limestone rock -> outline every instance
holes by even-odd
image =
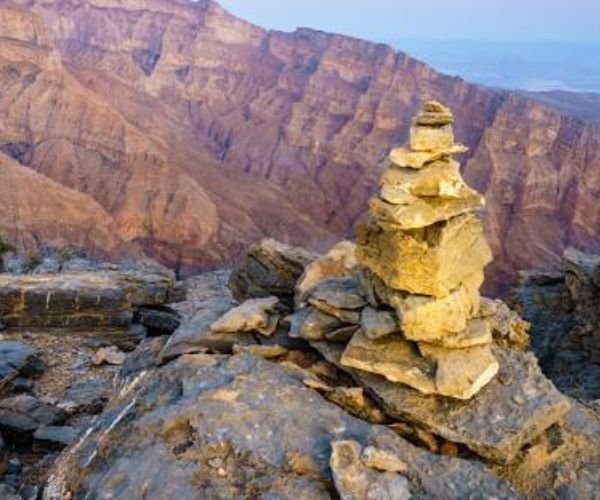
[[[454,122],[453,116],[449,108],[436,101],[429,101],[424,103],[422,111],[417,114],[414,121],[415,125],[434,126],[440,126],[449,125]]]
[[[329,278],[352,276],[352,272],[356,265],[356,246],[353,242],[347,241],[342,241],[333,246],[328,252],[317,258],[306,267],[296,286],[295,295],[295,302],[296,306],[303,305],[315,286],[321,282]]]
[[[233,490],[243,499],[259,493],[265,498],[299,498],[322,499],[330,498],[332,488],[330,460],[332,442],[350,440],[358,442],[361,449],[372,446],[402,458],[409,465],[405,475],[415,496],[441,498],[450,491],[456,499],[472,496],[507,499],[516,497],[513,489],[479,463],[434,455],[409,443],[387,428],[356,419],[303,384],[303,375],[257,357],[244,354],[227,357],[196,354],[181,357],[175,361],[148,372],[115,392],[113,399],[78,446],[67,449],[56,461],[44,490],[44,500],[75,498],[85,493],[91,497],[137,498],[140,491],[145,491],[148,498],[230,498]],[[208,461],[220,458],[219,468],[211,467]]]
[[[370,469],[363,464],[360,459],[361,451],[360,444],[355,441],[337,441],[332,443],[332,451],[330,463],[336,488],[342,500],[362,500],[373,499],[382,500],[386,499],[395,500],[407,500],[412,497],[408,480],[399,474],[391,472],[382,472]]]
[[[392,230],[406,230],[423,228],[441,221],[446,221],[459,215],[474,211],[484,206],[484,200],[482,196],[475,192],[464,198],[417,198],[409,205],[400,205],[392,204],[378,198],[372,199],[369,203],[371,215],[382,228]]]
[[[360,310],[354,310],[340,309],[333,306],[329,303],[315,298],[316,297],[310,297],[309,302],[312,306],[325,314],[336,318],[343,323],[356,324],[360,324]]]
[[[466,400],[471,398],[480,391],[482,387],[488,384],[497,373],[499,368],[498,362],[493,355],[489,345],[470,347],[461,349],[440,347],[423,344],[419,344],[419,349],[422,355],[436,365],[435,383],[437,392],[441,395]]]
[[[174,285],[174,279],[167,274],[153,272],[131,271],[126,272],[106,271],[97,272],[75,272],[39,275],[0,275],[0,319],[9,326],[34,327],[92,328],[99,327],[125,327],[131,325],[133,317],[133,308],[142,305],[160,305],[169,301],[169,294]]]
[[[262,298],[272,296],[276,296],[291,308],[293,304],[293,297],[297,281],[303,273],[307,265],[311,263],[318,256],[301,248],[289,246],[271,239],[264,239],[258,244],[251,247],[247,254],[243,266],[233,272],[229,281],[229,287],[234,298],[239,302],[252,298]]]
[[[403,231],[397,230],[387,231],[375,224],[359,225],[357,232],[357,256],[360,263],[375,272],[389,288],[400,290],[404,290],[410,293],[443,297],[459,286],[473,274],[478,274],[492,259],[491,251],[485,239],[481,223],[471,215],[464,215],[452,219],[445,223],[438,223],[419,230]]]
[[[247,353],[267,359],[271,359],[276,358],[283,356],[289,352],[287,348],[279,345],[235,345],[233,348],[233,354]]]
[[[530,339],[529,336],[530,323],[522,319],[517,312],[511,309],[507,304],[500,300],[491,301],[488,299],[487,304],[494,303],[493,307],[495,311],[484,318],[492,330],[495,342],[499,345],[524,350],[529,346]],[[480,315],[484,315],[487,311],[480,309]],[[483,304],[481,309],[487,308]]]
[[[566,415],[570,407],[568,399],[558,392],[551,382],[542,375],[534,355],[515,350],[494,348],[493,353],[500,366],[499,374],[474,397],[468,401],[421,393],[403,385],[391,382],[379,376],[342,366],[341,361],[344,347],[325,342],[313,342],[313,346],[330,362],[348,371],[358,383],[372,394],[390,417],[414,423],[454,443],[461,443],[476,453],[492,461],[505,462],[512,460],[521,448]]]
[[[382,175],[380,181],[380,196],[384,201],[396,205],[407,205],[417,202],[417,198],[437,198],[458,199],[471,198],[477,193],[466,185],[459,172],[459,163],[451,160],[438,160],[419,170],[408,168],[390,167]]]
[[[361,329],[353,337],[346,347],[340,361],[343,366],[377,374],[393,382],[405,384],[425,394],[432,394],[436,392],[435,375],[435,364],[429,362],[420,355],[416,345],[406,340],[399,334],[389,335],[379,339],[373,340],[367,338]]]
[[[426,126],[419,124],[415,124],[410,131],[410,149],[416,152],[431,151],[437,151],[451,148],[454,144],[454,133],[451,125],[449,124],[438,126]]]
[[[35,350],[27,344],[20,342],[8,341],[0,340],[0,389],[4,388],[4,386],[16,377],[35,357]]]
[[[125,361],[127,355],[115,346],[100,348],[91,358],[91,363],[96,366],[104,364],[115,365],[122,365]]]
[[[304,314],[306,314],[305,318],[297,334],[297,338],[302,338],[308,340],[320,340],[325,339],[327,334],[339,329],[345,325],[337,318],[324,313],[315,308],[308,308]],[[295,334],[293,330],[289,332],[293,338]]]
[[[468,320],[466,329],[461,332],[447,334],[429,342],[430,344],[451,349],[460,349],[477,346],[491,344],[493,340],[492,330],[488,321],[481,318],[476,318]]]
[[[346,325],[342,327],[332,331],[325,334],[326,339],[332,342],[344,343],[345,344],[349,342],[360,327],[359,325]]]
[[[402,168],[407,168],[420,169],[433,162],[439,160],[447,160],[451,155],[464,153],[468,151],[468,148],[459,144],[455,144],[450,147],[435,151],[427,151],[419,152],[403,147],[393,149],[389,156],[390,161],[392,165]]]
[[[361,317],[361,328],[367,338],[372,339],[377,339],[398,331],[399,330],[398,321],[393,312],[384,310],[380,310],[370,307],[366,307],[362,310]]]
[[[183,354],[203,352],[208,349],[225,352],[230,352],[234,344],[247,343],[252,344],[257,343],[252,336],[245,333],[237,334],[226,333],[220,334],[212,331],[211,325],[233,306],[231,298],[225,295],[221,298],[213,298],[199,305],[196,313],[189,319],[183,322],[170,338],[163,349],[160,356],[163,362]]]
[[[343,408],[352,415],[374,424],[385,424],[388,420],[384,413],[365,395],[363,388],[357,387],[336,387],[325,392],[325,397]]]
[[[362,451],[361,460],[367,467],[383,471],[395,472],[402,473],[408,471],[408,465],[398,456],[381,449],[372,446],[368,446]]]
[[[367,302],[360,292],[357,281],[353,278],[331,278],[321,282],[316,286],[311,295],[311,299],[325,303],[336,309],[353,310],[359,309],[365,306]]]
[[[19,395],[12,397],[6,398],[0,401],[0,429],[4,433],[14,435],[20,438],[30,435],[39,427],[64,423],[66,415],[64,411],[43,402],[35,397],[27,395]]]
[[[279,317],[275,312],[279,299],[276,297],[266,297],[268,298],[248,299],[240,305],[228,311],[220,318],[211,325],[211,330],[215,333],[230,333],[257,332],[265,336],[269,336],[274,333]]]
[[[470,277],[467,282],[444,297],[437,299],[431,297],[401,293],[389,293],[387,299],[389,305],[395,308],[401,329],[406,338],[410,340],[428,342],[434,342],[451,333],[459,333],[466,330],[469,319],[473,318],[479,309],[479,296],[478,289],[483,279],[481,275]]]

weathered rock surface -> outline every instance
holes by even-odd
[[[481,456],[494,461],[508,461],[514,458],[523,445],[565,416],[569,409],[569,403],[541,373],[533,355],[513,350],[494,349],[494,353],[500,366],[500,373],[473,398],[465,402],[440,396],[422,394],[408,387],[390,382],[379,376],[346,368],[361,386],[365,387],[382,405],[388,415],[403,420],[411,421],[450,441],[463,444]],[[324,342],[313,342],[314,346],[331,362],[343,368],[341,361],[343,348]]]
[[[169,301],[169,294],[174,286],[174,279],[168,275],[150,272],[129,272],[123,273],[107,271],[95,272],[67,273],[37,275],[16,275],[4,274],[0,275],[0,319],[9,326],[82,328],[89,327],[118,327],[129,326],[133,319],[133,307],[141,305],[152,305],[163,304]]]
[[[30,435],[40,427],[58,424],[62,423],[66,416],[65,412],[55,407],[45,403],[35,397],[27,395],[18,395],[0,400],[0,429],[4,433],[10,434],[19,438],[24,438]]]
[[[410,340],[429,342],[438,340],[448,334],[464,332],[470,319],[474,317],[479,309],[480,300],[478,288],[482,281],[481,276],[475,276],[443,298],[436,299],[432,297],[413,295],[402,293],[389,293],[386,302],[396,310],[400,326],[405,337]]]
[[[15,342],[0,340],[0,389],[2,389],[24,369],[33,359],[35,355],[35,350],[29,345],[19,342]]]
[[[600,353],[598,332],[600,327],[600,287],[597,282],[599,257],[570,250],[565,253],[562,272],[550,273],[522,273],[511,300],[525,319],[531,323],[531,336],[533,349],[540,360],[540,365],[545,373],[555,382],[559,389],[577,398],[592,400],[600,398]]]
[[[254,339],[246,334],[235,335],[215,333],[210,326],[234,306],[231,296],[224,290],[221,298],[212,298],[199,305],[197,311],[193,317],[183,322],[167,342],[161,354],[162,358],[166,360],[184,354],[203,352],[208,349],[230,351],[234,344],[240,342],[247,342],[254,343]]]
[[[356,247],[355,243],[348,241],[343,241],[336,244],[323,255],[317,257],[314,261],[307,265],[304,272],[296,284],[295,299],[295,306],[302,306],[316,285],[325,280],[331,278],[340,278],[352,276],[352,273],[357,264],[356,255]]]
[[[397,205],[386,202],[380,199],[374,199],[370,201],[370,213],[378,218],[378,224],[386,229],[403,230],[417,229],[434,224],[441,221],[446,221],[454,217],[471,212],[483,206],[483,198],[477,194],[468,198],[460,199],[432,198],[430,202],[427,198],[419,198],[409,205]]]
[[[136,318],[147,330],[149,335],[153,336],[170,335],[181,325],[181,316],[172,308],[168,306],[155,306],[153,307],[139,307],[136,312]]]
[[[405,384],[425,394],[436,393],[435,372],[435,364],[427,361],[424,357],[420,355],[416,345],[406,340],[399,334],[391,335],[375,340],[368,339],[362,330],[354,335],[344,350],[340,360],[341,365],[380,375],[390,381]]]
[[[466,215],[451,220],[448,224],[437,224],[415,231],[385,231],[375,224],[359,226],[357,230],[357,252],[359,261],[376,273],[385,284],[394,289],[407,291],[411,293],[443,297],[459,286],[472,275],[478,273],[491,261],[492,257],[488,244],[485,240],[480,222],[472,216]]]
[[[126,358],[126,354],[115,346],[111,346],[109,347],[105,347],[98,350],[91,359],[91,363],[94,365],[100,365],[104,364],[115,365],[121,365],[125,362]]]
[[[492,353],[490,345],[485,345],[463,348],[451,348],[435,346],[424,344],[419,344],[419,350],[424,357],[436,365],[435,385],[437,392],[442,395],[466,400],[470,399],[492,380],[497,373],[499,368],[498,362]]]
[[[412,445],[384,427],[373,426],[350,416],[306,387],[295,373],[253,356],[240,355],[225,359],[200,354],[182,357],[158,370],[141,376],[122,389],[88,435],[61,457],[44,491],[44,500],[56,500],[81,494],[136,498],[142,490],[150,498],[194,499],[200,494],[212,497],[256,495],[281,498],[329,498],[333,486],[329,463],[333,442],[351,439],[364,447],[372,446],[402,458],[409,466],[404,474],[416,496],[441,497],[445,495],[506,498],[515,498],[516,494],[508,485],[485,470],[481,464],[434,455]],[[305,417],[310,407],[310,418]]]
[[[293,298],[297,281],[307,267],[317,256],[301,248],[294,248],[270,239],[265,239],[258,244],[250,248],[242,266],[232,273],[229,283],[229,287],[234,298],[239,302],[252,298],[263,298],[271,296],[277,296],[286,302],[291,308],[293,304]]]
[[[234,333],[255,332],[268,337],[273,334],[277,326],[279,316],[276,312],[276,307],[279,301],[278,297],[268,297],[259,299],[248,299],[240,305],[229,310],[220,318],[211,325],[211,331],[218,334],[223,333]]]
[[[486,345],[491,344],[493,340],[492,329],[490,325],[491,321],[479,318],[468,320],[466,329],[461,332],[451,333],[425,343],[421,342],[420,344],[424,345],[428,343],[434,345],[451,349],[462,349],[482,345]]]
[[[90,380],[75,381],[66,389],[62,395],[62,407],[74,413],[87,412],[85,413],[94,414],[100,413],[105,405],[108,401],[113,392],[113,387],[111,383],[103,379],[94,379]]]
[[[77,429],[67,426],[44,426],[36,429],[33,435],[34,440],[43,445],[54,447],[63,448],[73,443],[77,437],[78,433]]]
[[[408,481],[405,477],[393,472],[383,472],[371,469],[364,465],[361,459],[361,446],[355,441],[337,441],[332,443],[332,454],[330,463],[335,485],[342,500],[381,499],[407,500],[412,497]]]
[[[399,329],[398,320],[392,311],[378,310],[371,307],[366,307],[362,310],[361,317],[361,327],[366,337],[370,339],[377,339],[398,331]]]
[[[365,306],[367,302],[360,292],[357,281],[354,278],[348,277],[346,278],[331,278],[321,281],[314,289],[310,295],[310,299],[317,302],[326,304],[335,309],[350,310],[355,310],[360,309]]]

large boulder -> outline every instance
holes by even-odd
[[[362,448],[374,447],[407,463],[406,471],[397,480],[417,497],[448,498],[517,498],[516,493],[504,482],[489,472],[480,463],[434,455],[409,443],[387,428],[370,424],[352,417],[305,386],[297,372],[247,354],[228,357],[197,354],[183,357],[156,370],[141,374],[120,389],[96,424],[78,443],[63,453],[53,469],[44,492],[43,500],[56,500],[86,496],[90,498],[150,498],[154,499],[239,498],[329,498],[333,485],[330,461],[334,442],[352,440]]]

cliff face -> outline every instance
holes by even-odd
[[[600,213],[594,201],[600,173],[599,129],[521,97],[493,91],[442,75],[425,65],[386,46],[305,29],[291,33],[269,32],[233,17],[212,1],[110,0],[23,1],[21,6],[3,1],[0,12],[8,21],[0,23],[0,55],[2,59],[0,106],[0,144],[5,152],[52,180],[93,198],[114,220],[119,236],[171,265],[184,268],[215,264],[237,254],[233,243],[243,244],[264,234],[309,246],[326,246],[335,235],[349,234],[375,190],[381,163],[392,146],[404,141],[411,117],[424,99],[439,99],[454,109],[458,139],[472,147],[464,176],[487,197],[486,226],[498,262],[492,271],[503,280],[516,268],[555,265],[567,243],[588,249],[600,246],[597,231]],[[13,89],[17,98],[6,98],[7,89]],[[16,64],[20,76],[10,76]]]

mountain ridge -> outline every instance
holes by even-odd
[[[466,179],[485,194],[490,203],[483,216],[497,261],[491,273],[498,284],[507,281],[516,269],[557,265],[564,246],[574,245],[586,250],[600,247],[600,237],[592,230],[600,223],[600,209],[593,207],[593,180],[599,176],[600,161],[594,145],[600,140],[600,128],[550,110],[515,93],[488,89],[440,74],[427,65],[385,45],[304,28],[289,33],[269,31],[234,17],[212,0],[200,2],[57,0],[49,2],[26,1],[25,19],[35,18],[50,35],[62,69],[102,103],[115,111],[130,128],[131,138],[141,136],[142,158],[131,153],[134,145],[115,145],[125,164],[112,161],[114,173],[142,180],[120,200],[128,209],[109,202],[94,180],[105,175],[89,168],[94,148],[114,147],[100,133],[111,136],[111,119],[99,124],[98,135],[84,138],[84,153],[55,155],[52,168],[41,160],[29,166],[58,182],[86,193],[123,221],[124,237],[168,265],[186,272],[227,262],[247,243],[266,235],[322,249],[338,235],[352,235],[354,223],[363,216],[368,198],[375,192],[379,167],[391,147],[405,140],[410,118],[424,98],[444,100],[455,112],[458,139],[471,147],[464,170]],[[133,196],[151,190],[146,169],[153,160],[164,173],[156,183],[163,188],[165,202],[149,222],[136,217],[155,196]],[[204,199],[204,205],[161,220],[173,193],[180,193],[180,207],[195,199]],[[32,124],[20,124],[21,133],[0,131],[0,146],[5,146],[9,135],[25,137]],[[32,30],[14,22],[11,29],[18,35]],[[7,12],[12,2],[3,2],[0,12]],[[167,228],[178,224],[179,234]],[[6,108],[0,103],[0,117]]]

